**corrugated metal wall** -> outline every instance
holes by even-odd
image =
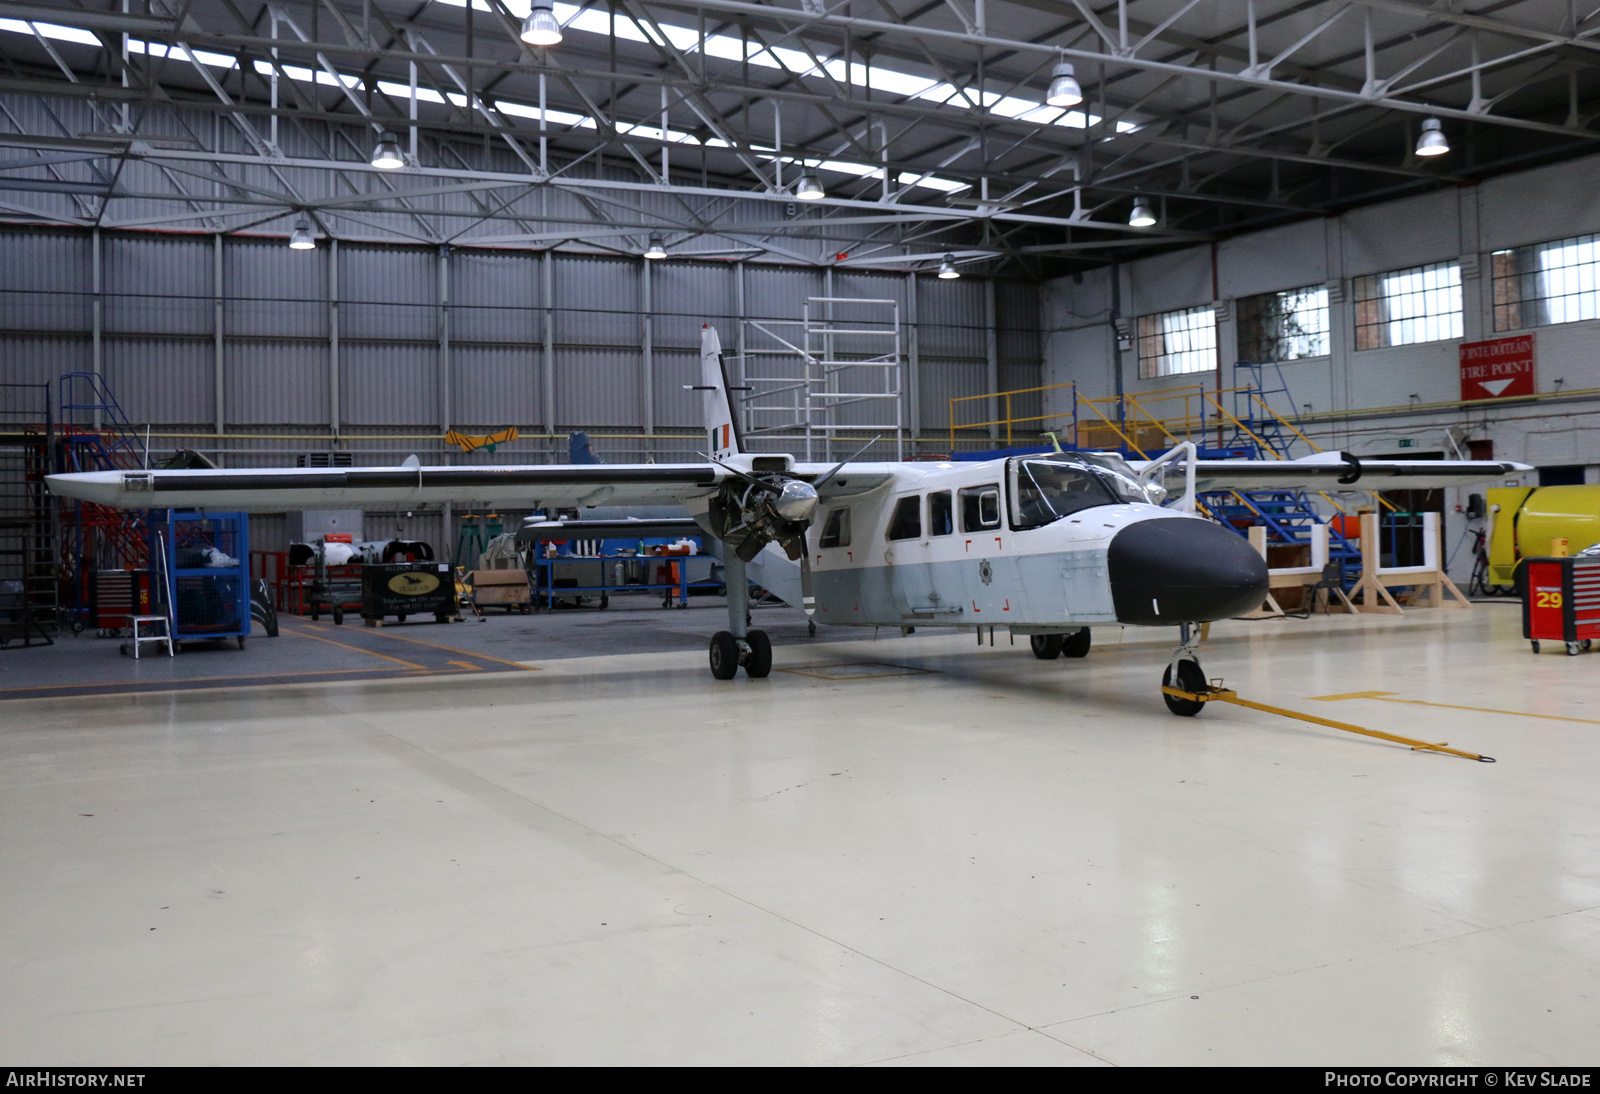
[[[903,274],[806,269],[731,262],[665,261],[556,254],[552,261],[552,308],[546,309],[543,253],[342,243],[296,253],[275,239],[0,227],[0,374],[8,382],[48,382],[65,372],[100,368],[131,420],[160,434],[153,447],[218,451],[230,465],[282,464],[295,453],[343,446],[380,455],[413,450],[430,459],[453,458],[438,436],[442,426],[483,433],[514,425],[529,436],[511,449],[525,459],[565,458],[565,438],[546,436],[549,427],[590,429],[607,459],[689,457],[699,434],[698,356],[701,325],[717,324],[729,353],[736,351],[740,317],[800,320],[808,296],[894,300],[903,325],[902,353],[910,357],[911,280]],[[986,282],[970,277],[953,282],[916,278],[919,413],[928,449],[945,432],[950,397],[985,393],[996,374],[1002,387],[1031,387],[1041,382],[1038,294],[1033,284],[1006,281],[995,294],[995,338],[986,330]],[[838,356],[882,353],[883,342],[841,335],[834,348]],[[548,373],[554,406],[546,406],[546,324],[555,351]],[[883,408],[853,409],[844,421],[882,419]],[[835,319],[883,314],[836,304]]]

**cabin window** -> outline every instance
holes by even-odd
[[[999,484],[989,484],[977,487],[964,488],[959,492],[962,518],[962,530],[966,532],[989,530],[1000,527]]]
[[[830,511],[824,527],[819,546],[823,548],[847,547],[851,544],[850,511],[847,507]]]
[[[941,491],[928,494],[929,512],[929,536],[941,536],[950,534],[954,531],[952,495],[950,491]]]
[[[920,494],[899,499],[893,512],[887,538],[891,540],[901,540],[921,537],[921,499]]]

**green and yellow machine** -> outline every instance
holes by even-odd
[[[1562,486],[1489,488],[1487,496],[1491,526],[1489,546],[1489,582],[1496,585],[1512,585],[1515,565],[1525,556],[1551,556],[1553,540],[1566,540],[1566,553],[1573,554],[1600,542],[1600,485],[1566,485]]]

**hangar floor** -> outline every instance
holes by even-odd
[[[720,611],[572,613],[394,632],[288,621],[285,637],[215,654],[134,663],[92,638],[0,654],[0,912],[0,1057],[26,1064],[392,1063],[979,1064],[1595,1064],[1600,1047],[1600,718],[1590,657],[1530,653],[1509,604],[1470,611],[1222,625],[1204,651],[1206,668],[1248,697],[1498,756],[1489,766],[1223,706],[1190,720],[1168,716],[1155,689],[1170,637],[1105,628],[1088,660],[1035,661],[1024,648],[940,632],[876,641],[851,633],[808,642],[796,615],[774,626],[776,671],[766,681],[712,681],[702,646]]]

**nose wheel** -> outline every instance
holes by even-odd
[[[1207,678],[1199,663],[1196,650],[1199,635],[1190,623],[1180,624],[1181,643],[1163,674],[1163,687],[1194,693],[1202,691],[1209,686]],[[1204,708],[1204,702],[1173,695],[1163,691],[1163,699],[1169,711],[1178,716],[1193,717]]]
[[[1207,686],[1207,679],[1198,662],[1191,659],[1182,659],[1169,664],[1163,675],[1163,685],[1190,692],[1197,692]],[[1200,713],[1205,704],[1199,701],[1186,699],[1163,692],[1163,699],[1169,711],[1178,716],[1192,717]]]

